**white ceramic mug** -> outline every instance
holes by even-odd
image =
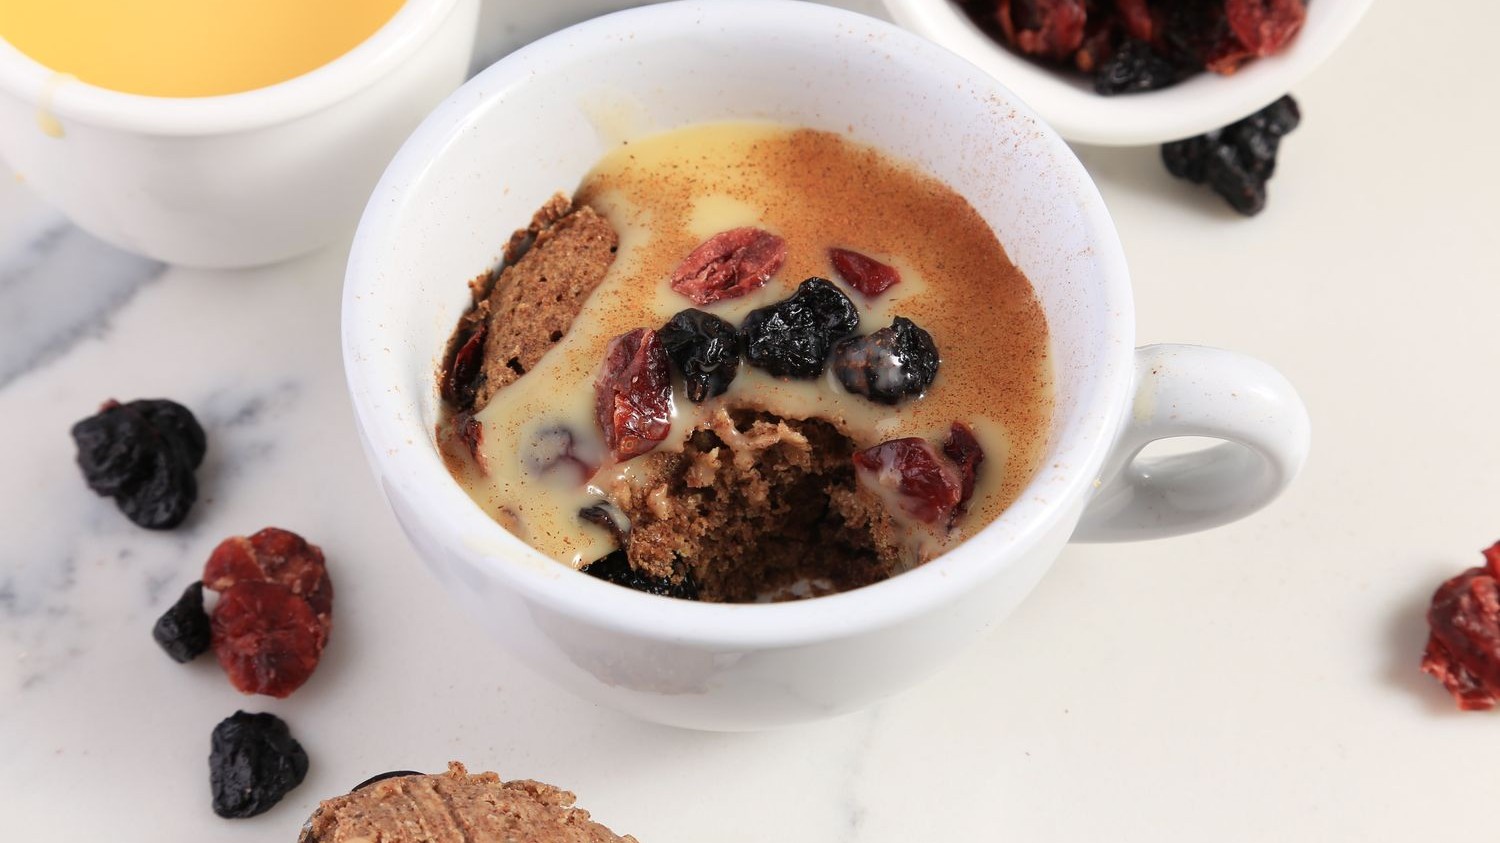
[[[589,699],[659,722],[706,729],[759,729],[850,711],[919,681],[1013,609],[1032,589],[1070,537],[1141,539],[1212,526],[1250,513],[1274,498],[1299,471],[1309,441],[1308,417],[1292,386],[1265,364],[1227,352],[1188,346],[1134,347],[1134,316],[1126,264],[1111,221],[1084,169],[1059,138],[991,77],[946,51],[884,22],[799,1],[676,2],[619,13],[547,37],[494,65],[460,89],[432,114],[397,155],[370,201],[356,238],[347,274],[343,316],[347,375],[364,445],[396,516],[420,554],[450,591],[502,642],[542,673]],[[1018,501],[971,540],[910,573],[865,588],[806,601],[764,605],[718,605],[668,599],[613,586],[544,557],[491,520],[450,477],[433,442],[440,407],[435,376],[445,341],[469,301],[465,281],[494,262],[508,233],[555,191],[571,189],[618,137],[622,122],[644,131],[730,118],[762,118],[842,132],[914,163],[966,195],[1033,283],[1048,317],[1058,393],[1047,458]],[[1149,441],[1177,435],[1213,436],[1227,441],[1203,453],[1148,462],[1134,459]]]
[[[473,47],[480,0],[408,0],[392,19],[362,44],[328,64],[290,80],[256,90],[214,97],[170,98],[126,94],[62,78],[0,39],[0,155],[22,180],[81,227],[116,246],[168,262],[201,267],[236,267],[276,262],[326,244],[348,231],[389,157],[429,109],[463,80]]]

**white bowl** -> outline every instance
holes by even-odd
[[[1087,539],[1141,538],[1212,526],[1247,514],[1272,499],[1296,473],[1307,447],[1307,416],[1291,387],[1267,366],[1224,352],[1185,346],[1134,350],[1133,307],[1123,253],[1098,193],[1067,146],[1008,91],[955,55],[890,24],[836,9],[790,0],[671,3],[621,12],[546,37],[488,68],[439,106],[398,153],[365,210],[348,265],[343,315],[345,365],[360,434],[372,467],[404,531],[443,584],[493,635],[543,674],[588,698],[660,722],[715,730],[763,728],[849,711],[919,681],[1001,619],[1030,591],[1076,528]],[[469,303],[466,281],[493,263],[505,238],[555,191],[572,189],[602,154],[618,145],[621,114],[635,114],[641,133],[713,120],[763,118],[843,133],[908,160],[964,193],[1032,280],[1049,320],[1058,399],[1044,465],[1014,505],[965,544],[908,574],[847,593],[772,606],[707,604],[648,595],[597,580],[540,554],[489,518],[450,477],[434,441],[440,409],[436,374],[446,339]],[[1177,434],[1231,439],[1210,452],[1141,465],[1132,458],[1148,441]]]
[[[33,189],[85,229],[116,246],[168,262],[204,267],[234,267],[277,262],[325,244],[349,230],[390,156],[430,108],[462,81],[473,47],[480,0],[410,0],[366,42],[328,64],[283,83],[232,95],[191,98],[142,97],[66,80],[0,39],[0,156]]]
[[[889,13],[898,24],[966,57],[1016,93],[1066,139],[1083,143],[1121,146],[1154,144],[1196,135],[1231,123],[1278,99],[1322,63],[1349,34],[1370,5],[1371,0],[1310,0],[1304,28],[1281,54],[1253,60],[1227,78],[1207,71],[1166,89],[1106,97],[1095,93],[1087,79],[1036,62],[1005,46],[980,29],[953,0],[883,0]]]

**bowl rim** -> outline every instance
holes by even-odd
[[[188,136],[229,133],[283,123],[327,107],[354,94],[396,69],[407,57],[435,34],[455,11],[462,0],[406,0],[396,13],[369,37],[332,61],[285,81],[243,92],[205,97],[164,97],[127,93],[87,83],[43,65],[0,37],[0,89],[37,108],[39,114],[63,121],[153,135]]]
[[[883,0],[885,9],[898,24],[961,55],[1016,92],[1069,141],[1106,146],[1148,145],[1181,139],[1219,128],[1246,116],[1280,98],[1324,62],[1351,33],[1374,0],[1317,0],[1309,5],[1309,18],[1303,29],[1281,54],[1256,59],[1228,78],[1205,72],[1167,89],[1110,97],[1099,96],[1084,84],[1010,50],[979,29],[953,0]]]
[[[386,495],[408,505],[444,553],[470,559],[531,605],[578,619],[592,627],[648,639],[728,650],[748,650],[804,645],[892,627],[947,604],[1022,557],[1048,537],[1090,491],[1125,417],[1133,384],[1134,309],[1123,248],[1097,189],[1067,145],[1004,87],[957,56],[887,22],[837,8],[793,0],[680,0],[622,11],[573,26],[528,45],[484,70],[437,107],[399,150],[371,197],[353,241],[343,294],[342,341],[347,380],[355,416],[373,470]],[[392,345],[382,338],[379,311],[380,269],[416,187],[467,126],[472,115],[511,90],[534,81],[556,51],[580,62],[602,50],[638,49],[653,38],[689,38],[698,32],[775,25],[822,33],[833,27],[868,35],[886,52],[933,64],[1009,102],[1019,118],[1035,121],[1034,143],[1057,165],[1098,255],[1101,307],[1107,329],[1093,340],[1098,372],[1043,460],[1060,459],[1065,481],[1043,469],[1028,483],[1019,500],[965,543],[908,573],[863,588],[802,601],[767,604],[714,604],[660,597],[612,585],[552,560],[505,531],[473,502],[443,466],[422,419],[421,401],[389,355],[368,353]],[[376,411],[373,402],[398,393],[401,411]],[[622,40],[622,29],[651,35]]]

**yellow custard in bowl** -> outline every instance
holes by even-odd
[[[328,64],[365,41],[393,17],[406,0],[3,0],[0,4],[0,37],[35,61],[55,71],[99,87],[125,93],[161,97],[206,97],[238,93],[281,83]]]

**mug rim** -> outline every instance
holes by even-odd
[[[1123,249],[1096,186],[1063,140],[1004,86],[957,55],[887,22],[837,8],[791,0],[678,0],[605,15],[547,36],[498,61],[455,91],[423,121],[392,161],[372,195],[354,238],[343,294],[342,338],[346,375],[358,428],[373,469],[400,520],[405,505],[448,554],[467,558],[531,604],[581,620],[597,628],[643,638],[729,649],[784,647],[848,637],[898,624],[948,603],[1019,558],[1044,539],[1091,488],[1122,424],[1133,382],[1134,308]],[[1094,366],[1101,376],[1068,416],[1058,419],[1042,465],[1065,456],[1068,475],[1062,485],[1039,469],[1013,504],[960,545],[909,572],[857,589],[805,600],[760,604],[701,603],[646,594],[599,580],[543,555],[508,532],[473,502],[443,465],[422,420],[419,398],[393,366],[364,352],[381,335],[375,301],[383,253],[388,251],[407,203],[430,166],[489,101],[541,78],[532,68],[548,66],[547,55],[565,51],[575,62],[602,50],[636,49],[617,35],[624,28],[670,38],[773,23],[820,33],[833,26],[863,29],[909,61],[925,62],[999,97],[1037,126],[1033,141],[1060,170],[1068,190],[1058,195],[1077,204],[1100,262],[1094,300],[1106,304],[1108,335],[1099,339]],[[406,411],[374,413],[366,396],[389,396],[395,388]],[[1024,503],[1037,511],[1019,519]]]
[[[355,94],[393,70],[440,29],[459,4],[459,0],[404,0],[402,6],[370,36],[329,62],[281,82],[236,93],[196,97],[166,97],[123,92],[84,82],[40,63],[0,36],[0,89],[58,119],[107,128],[154,135],[187,136],[232,133],[286,122],[310,114]],[[67,77],[66,84],[53,81]]]

